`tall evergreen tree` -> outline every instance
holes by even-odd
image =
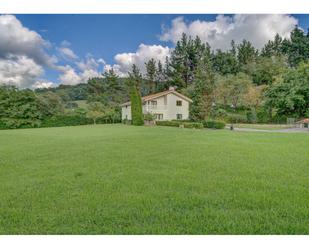
[[[157,74],[156,61],[152,58],[147,62],[145,63],[146,69],[146,85],[147,87],[146,94],[154,93],[156,89],[156,82]]]
[[[288,59],[290,66],[295,67],[301,62],[306,62],[309,58],[309,35],[304,33],[305,32],[296,26],[290,35],[290,39],[284,39],[282,43],[282,50],[288,57]]]
[[[241,67],[249,63],[250,62],[254,61],[257,55],[257,52],[253,46],[250,41],[244,40],[237,46],[237,52],[238,62]]]
[[[273,41],[268,41],[264,46],[261,51],[261,56],[266,57],[278,56],[282,56],[283,55],[282,50],[282,41],[283,43],[282,37],[278,34],[277,33]]]
[[[170,60],[170,78],[174,85],[178,86],[179,88],[188,87],[194,80],[195,75],[195,71],[203,53],[206,48],[206,45],[202,43],[199,37],[197,37],[193,40],[191,37],[187,37],[187,35],[183,33],[181,40],[177,42],[175,48],[172,52]]]
[[[239,69],[238,68],[238,64],[236,56],[233,51],[229,51],[223,52],[221,50],[217,50],[215,54],[213,56],[213,66],[215,71],[222,75],[233,74],[234,74],[238,73]]]
[[[215,85],[215,75],[212,68],[212,64],[209,51],[205,52],[202,58],[199,62],[196,72],[194,83],[194,92],[192,98],[193,102],[190,106],[190,117],[194,120],[203,120],[210,117],[211,113],[212,106],[213,100],[214,102],[213,96]]]
[[[130,71],[129,74],[129,78],[127,83],[128,83],[130,93],[131,109],[132,124],[135,125],[142,125],[144,124],[142,108],[142,101],[140,93],[140,88],[142,80],[142,76],[138,68],[135,64],[133,64],[131,73]]]
[[[106,105],[112,106],[116,107],[115,106],[119,105],[122,96],[121,96],[120,92],[122,91],[122,87],[119,82],[119,78],[117,74],[115,73],[113,69],[107,70],[109,71],[104,72],[103,77],[104,91],[103,98]]]

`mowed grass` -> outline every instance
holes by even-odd
[[[90,126],[13,130],[0,131],[0,234],[309,234],[309,136],[305,134],[264,133],[182,129],[166,127],[137,127],[121,125],[98,125]]]

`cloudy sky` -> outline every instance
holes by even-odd
[[[173,48],[175,43],[184,32],[192,36],[200,36],[203,41],[207,42],[214,48],[227,49],[232,39],[238,42],[244,39],[250,40],[257,48],[261,48],[268,40],[273,38],[276,33],[288,38],[290,31],[298,24],[302,29],[307,30],[309,26],[309,15],[15,15],[0,15],[0,84],[11,84],[23,88],[51,87],[61,84],[75,84],[86,81],[91,77],[100,76],[105,69],[114,68],[119,75],[125,75],[133,63],[138,64],[143,72],[145,61],[154,58],[163,62]]]

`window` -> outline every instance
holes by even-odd
[[[162,120],[163,118],[163,114],[154,114],[156,120]]]
[[[181,120],[182,118],[182,114],[176,114],[176,116],[177,120]]]
[[[178,100],[176,102],[176,106],[182,106],[182,101]]]

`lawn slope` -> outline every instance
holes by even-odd
[[[304,134],[259,133],[184,129],[165,127],[138,127],[118,125],[87,126],[0,131],[0,234],[309,234],[309,136]]]

